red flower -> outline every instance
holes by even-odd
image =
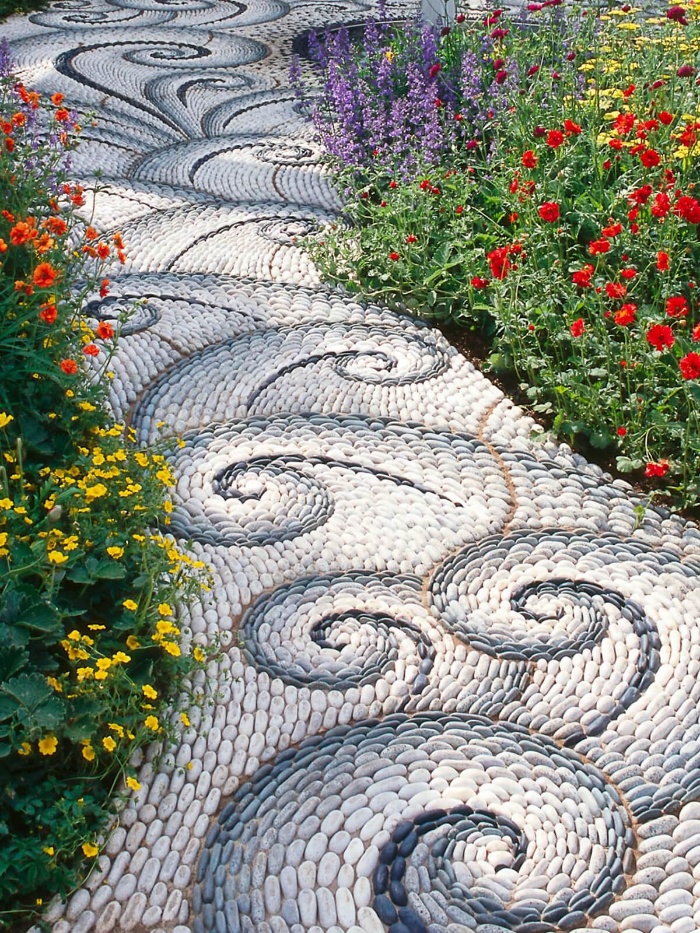
[[[114,328],[108,322],[100,321],[96,329],[96,334],[99,339],[106,340],[111,339],[114,335]]]
[[[522,159],[522,163],[524,167],[529,168],[535,168],[537,165],[538,159],[533,150],[528,150],[523,153]]]
[[[700,342],[700,324],[697,324],[692,332],[692,336],[693,342]]]
[[[37,234],[35,227],[35,222],[33,218],[28,218],[27,222],[21,221],[11,228],[10,233],[10,238],[13,244],[17,246],[25,243],[32,239],[36,238]]]
[[[676,202],[673,209],[673,213],[691,223],[696,224],[700,224],[700,202],[696,199],[689,196],[681,196]]]
[[[672,114],[667,111],[662,111],[658,114],[658,118],[661,123],[667,126],[671,124],[674,118]]]
[[[500,85],[504,83],[508,76],[508,72],[505,70],[499,70],[496,74],[494,79],[496,83]]]
[[[389,259],[392,261],[397,261],[401,258],[398,252],[392,251],[389,255]]]
[[[646,477],[663,477],[668,472],[669,466],[668,460],[663,459],[658,462],[651,462],[647,463],[645,473]]]
[[[40,288],[48,288],[53,284],[57,277],[58,273],[47,261],[39,264],[34,271],[33,276],[34,285]]]
[[[635,277],[637,273],[637,270],[631,267],[627,268],[623,268],[620,272],[621,277],[625,279],[629,280]]]
[[[660,164],[660,157],[656,151],[652,149],[648,149],[640,154],[640,160],[646,168],[651,168]]]
[[[581,126],[577,124],[573,121],[567,118],[564,122],[565,132],[566,130],[567,135],[577,135],[581,133]]]
[[[574,339],[583,335],[585,331],[585,325],[583,320],[584,319],[580,318],[573,322],[570,328],[570,331]]]
[[[695,68],[690,65],[683,65],[677,69],[676,75],[681,78],[688,77],[692,77],[695,73]]]
[[[633,303],[624,303],[614,316],[614,322],[619,326],[628,326],[635,322],[637,305]]]
[[[106,297],[109,291],[109,279],[102,279],[100,286],[99,294],[101,298]]]
[[[487,254],[487,259],[489,260],[492,276],[500,280],[504,279],[507,275],[511,267],[511,263],[508,257],[509,249],[507,246],[498,248]]]
[[[685,15],[686,12],[684,8],[680,6],[672,6],[666,11],[666,16],[669,20],[674,21],[685,26],[688,22]]]
[[[649,344],[657,350],[661,352],[665,347],[670,348],[674,345],[675,341],[672,330],[668,325],[657,324],[652,326],[646,334],[646,338]]]
[[[455,213],[457,214],[461,214],[462,213],[464,209],[462,205],[458,205],[455,209]]]
[[[615,120],[613,128],[619,135],[628,135],[634,127],[636,120],[636,116],[632,113],[628,112],[619,114]]]
[[[610,248],[610,244],[607,239],[601,238],[602,239],[595,240],[590,243],[588,249],[590,255],[596,255],[608,252]]]
[[[489,279],[477,276],[473,276],[471,280],[471,285],[476,289],[481,289],[486,288],[489,284]]]
[[[670,258],[668,254],[664,251],[657,251],[657,259],[656,266],[659,271],[668,271]]]
[[[493,30],[490,34],[491,38],[495,40],[500,40],[505,38],[508,34],[508,30],[499,27]]]
[[[683,379],[688,380],[700,378],[700,355],[695,352],[690,352],[679,361],[679,366]]]
[[[53,105],[57,107],[62,103],[64,99],[64,95],[60,92],[56,92],[50,98]]]
[[[666,313],[671,317],[675,318],[688,316],[689,308],[685,297],[681,296],[673,296],[668,298],[666,304]]]
[[[659,192],[654,199],[651,209],[651,214],[659,219],[663,219],[669,211],[671,206],[669,196],[664,192]]]
[[[393,181],[390,181],[389,184],[389,188],[391,189],[395,189],[398,187],[397,182]]]
[[[431,80],[435,78],[439,73],[441,69],[441,64],[438,62],[434,63],[429,70],[428,75]]]
[[[110,248],[108,244],[102,242],[97,245],[97,253],[99,258],[103,260],[108,259],[110,252]],[[384,207],[387,202],[383,202]]]
[[[41,306],[41,310],[39,316],[41,320],[50,325],[54,323],[57,317],[57,309],[55,304],[51,303],[46,304]]]
[[[618,436],[622,437],[626,436],[627,430],[624,426],[620,426],[622,427],[617,428],[616,432]]]
[[[605,286],[605,290],[608,297],[612,299],[620,299],[625,297],[627,293],[627,287],[620,283],[607,282]]]
[[[533,133],[534,138],[543,138],[547,133],[546,129],[539,125],[534,128]]]
[[[563,144],[564,140],[564,135],[561,131],[557,130],[552,130],[547,134],[546,143],[547,145],[554,149],[558,148]]]
[[[594,272],[594,265],[586,264],[582,270],[576,271],[572,274],[572,282],[582,288],[587,288],[591,286],[591,278]]]
[[[77,371],[77,364],[75,360],[68,358],[61,361],[59,365],[63,372],[69,375],[75,374]]]
[[[542,220],[549,223],[553,223],[560,219],[560,209],[558,204],[554,202],[546,202],[539,207],[538,210],[539,215]]]
[[[614,223],[605,228],[601,231],[603,236],[612,238],[618,235],[622,232],[622,225],[618,222],[619,223]]]
[[[528,69],[527,76],[530,77],[534,76],[540,70],[540,66],[536,64],[534,65],[533,65]]]
[[[638,189],[628,196],[628,202],[642,205],[646,204],[653,191],[651,185],[646,184]]]
[[[94,343],[90,343],[83,348],[83,353],[88,356],[92,356],[93,357],[99,355],[99,349]]]
[[[626,101],[633,93],[636,89],[636,85],[630,84],[623,92],[623,96]]]

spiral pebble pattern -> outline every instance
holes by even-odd
[[[479,933],[605,930],[611,933],[693,933],[700,928],[700,540],[696,526],[641,504],[628,487],[536,433],[538,428],[427,324],[322,286],[303,243],[342,206],[287,76],[292,45],[310,29],[360,22],[374,9],[371,0],[63,0],[1,26],[24,81],[46,94],[61,92],[86,128],[72,170],[89,193],[91,223],[105,233],[122,232],[129,251],[126,265],[110,269],[110,295],[86,297],[85,318],[123,323],[110,403],[144,443],[163,440],[176,481],[171,531],[211,569],[211,589],[178,619],[184,647],[218,643],[223,650],[195,686],[203,692],[173,746],[139,763],[140,788],[121,809],[86,884],[45,911],[52,933]],[[398,20],[412,13],[405,0],[394,0],[388,14]]]

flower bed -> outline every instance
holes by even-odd
[[[646,473],[663,493],[688,506],[699,501],[700,325],[696,285],[700,280],[698,173],[700,117],[697,74],[700,22],[696,5],[671,6],[664,15],[649,16],[627,4],[601,12],[580,6],[564,12],[559,0],[528,4],[528,21],[517,24],[498,9],[471,23],[462,15],[442,29],[411,22],[399,31],[371,23],[362,45],[352,45],[342,32],[311,46],[324,78],[313,116],[346,198],[347,226],[325,230],[312,251],[324,274],[369,297],[406,305],[422,315],[455,321],[486,334],[492,342],[491,367],[517,372],[535,411],[549,414],[558,433],[616,452],[619,471]]]
[[[165,740],[175,727],[167,702],[187,687],[186,677],[207,660],[201,647],[183,650],[175,609],[201,586],[197,563],[166,536],[172,479],[163,452],[135,448],[130,432],[109,417],[106,400],[119,324],[88,319],[80,311],[88,299],[110,289],[101,272],[108,257],[125,258],[120,234],[107,239],[77,216],[87,194],[66,179],[66,151],[73,147],[80,129],[58,93],[46,102],[12,77],[5,52],[0,63],[0,188],[4,195],[0,220],[0,642],[0,928],[42,905],[55,893],[65,894],[97,854],[111,797],[120,786],[138,790],[134,752],[155,739]]]

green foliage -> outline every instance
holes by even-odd
[[[48,4],[48,0],[0,0],[0,20],[16,13],[25,14],[46,8]]]
[[[478,142],[444,149],[439,161],[405,180],[387,161],[358,174],[357,168],[338,170],[338,188],[348,194],[344,224],[326,228],[311,250],[321,272],[355,291],[435,319],[457,322],[485,334],[492,344],[491,365],[495,372],[515,371],[535,410],[552,416],[554,429],[567,439],[619,454],[618,467],[625,472],[645,471],[674,502],[689,505],[699,501],[700,433],[700,313],[696,287],[700,280],[700,204],[695,196],[700,177],[700,131],[696,79],[700,42],[700,18],[691,4],[684,24],[676,17],[643,17],[640,11],[617,9],[599,16],[587,9],[541,9],[526,29],[499,17],[495,40],[493,16],[478,25],[453,26],[440,41],[438,56],[444,70],[465,51],[479,59],[484,88],[496,66],[507,76],[510,106],[492,113]]]

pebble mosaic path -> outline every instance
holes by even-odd
[[[700,536],[695,527],[653,509],[638,515],[631,492],[567,450],[531,440],[533,424],[433,330],[418,321],[359,303],[321,285],[298,241],[339,208],[308,125],[296,108],[287,77],[292,40],[313,27],[361,20],[372,8],[357,0],[64,0],[2,27],[25,82],[48,93],[60,90],[80,113],[99,113],[75,157],[74,174],[88,184],[102,171],[93,224],[108,232],[122,230],[130,252],[108,298],[85,309],[93,318],[114,319],[126,304],[141,300],[115,362],[113,406],[148,441],[163,431],[186,439],[171,458],[178,480],[173,528],[214,570],[212,594],[183,620],[185,639],[201,644],[219,635],[226,650],[208,674],[212,697],[161,764],[143,763],[140,791],[128,800],[86,885],[47,913],[54,933],[149,931],[153,933],[540,933],[573,930],[691,933],[700,927]]]

